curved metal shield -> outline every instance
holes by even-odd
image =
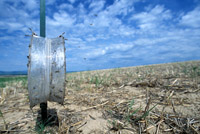
[[[31,39],[31,42],[29,48],[29,53],[28,74],[28,86],[29,96],[30,106],[31,108],[40,103],[51,101],[57,102],[63,105],[65,93],[65,73],[66,75],[65,46],[64,37],[61,36],[57,38],[50,39],[37,36],[33,35]]]

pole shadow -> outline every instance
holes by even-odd
[[[41,110],[38,110],[38,114],[35,126],[35,130],[37,131],[41,131],[45,129],[44,128],[47,126],[54,127],[59,127],[59,122],[56,109],[48,109],[47,111],[47,115],[48,115],[46,120],[44,122],[42,119],[41,114]]]

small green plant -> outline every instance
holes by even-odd
[[[0,116],[3,120],[4,124],[4,129],[7,130],[7,124],[3,115],[2,111],[0,109]]]
[[[152,111],[157,105],[158,104],[155,105],[150,109],[143,113],[142,116],[139,117],[134,120],[135,122],[141,120],[143,117],[144,119],[149,115],[150,111]]]
[[[141,111],[141,105],[140,107],[135,109],[134,111],[133,106],[135,103],[134,99],[133,98],[130,102],[129,104],[128,102],[128,108],[126,113],[122,115],[122,121],[124,121],[124,123],[121,123],[114,120],[110,120],[108,121],[112,126],[112,130],[116,130],[116,131],[120,129],[124,129],[122,128],[129,124],[133,125],[134,124],[138,121],[141,121],[139,120],[144,119],[149,115],[150,111],[151,111],[158,105],[155,105],[151,108],[143,113],[142,116],[140,113],[140,116],[138,116],[140,111]],[[108,111],[109,113],[109,114],[113,115],[113,112],[112,111]]]
[[[150,111],[154,109],[157,105],[157,104],[153,106],[153,107],[146,111],[140,116],[134,119],[133,120],[133,115],[137,114],[141,109],[141,107],[138,108],[134,110],[133,111],[132,106],[133,106],[135,102],[133,98],[129,104],[128,111],[125,117],[126,120],[130,123],[136,122],[142,119],[144,119],[148,116]]]
[[[129,104],[128,109],[128,111],[125,117],[126,121],[128,121],[130,124],[131,120],[131,119],[133,116],[134,115],[139,111],[141,110],[141,107],[140,107],[135,110],[133,110],[132,106],[134,105],[135,101],[136,100],[132,99]]]
[[[110,130],[118,131],[119,130],[124,128],[123,124],[118,122],[115,120],[108,120],[108,123],[112,125],[111,126]]]
[[[187,75],[188,74],[188,70],[186,65],[182,64],[180,64],[180,65],[182,69],[182,73],[183,71],[184,75]]]
[[[191,75],[192,78],[195,78],[197,76],[197,72],[198,68],[197,66],[192,66]]]
[[[37,123],[35,130],[38,134],[47,134],[48,133],[49,134],[51,130],[47,131],[45,131],[45,128],[48,126],[53,124],[53,122],[51,122],[51,121],[53,117],[53,116],[49,118],[45,121],[41,121]]]
[[[38,122],[36,129],[35,129],[38,134],[45,134],[46,133],[45,130],[45,124],[41,122],[39,124]]]
[[[103,81],[104,80],[99,78],[101,77],[96,76],[92,77],[92,78],[90,82],[90,83],[95,84],[96,87],[99,87],[100,85]]]

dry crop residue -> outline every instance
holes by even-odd
[[[184,62],[167,64],[122,68],[106,70],[91,71],[72,73],[67,74],[66,94],[65,101],[63,106],[53,102],[48,102],[49,122],[46,123],[44,128],[44,124],[39,124],[40,119],[39,106],[34,107],[32,111],[29,108],[29,103],[28,99],[27,86],[19,82],[8,84],[4,87],[1,87],[0,110],[1,110],[0,129],[0,133],[57,133],[64,134],[68,133],[93,134],[112,134],[119,133],[123,134],[140,133],[191,133],[200,133],[200,67],[200,61],[192,61],[188,62]]]

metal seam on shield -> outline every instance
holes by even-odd
[[[50,82],[52,78],[51,77],[51,67],[52,59],[51,55],[52,57],[51,51],[52,41],[53,40],[49,39],[49,76],[48,74],[49,79],[48,84],[49,82],[48,88],[49,86],[49,91],[48,96],[49,94],[48,99],[49,99],[51,91],[51,86],[50,88],[51,83]]]
[[[49,100],[50,90],[50,82],[49,84],[50,80],[50,69],[51,67],[50,66],[51,52],[50,48],[51,44],[51,39],[47,39],[46,37],[45,42],[46,40],[47,50],[47,54],[46,52],[47,58],[46,59],[47,65],[46,63],[47,67],[47,71],[46,69],[47,72],[46,77],[47,79],[46,84],[47,82],[46,89],[48,90],[44,90],[47,92],[45,94],[49,96],[47,97]]]

